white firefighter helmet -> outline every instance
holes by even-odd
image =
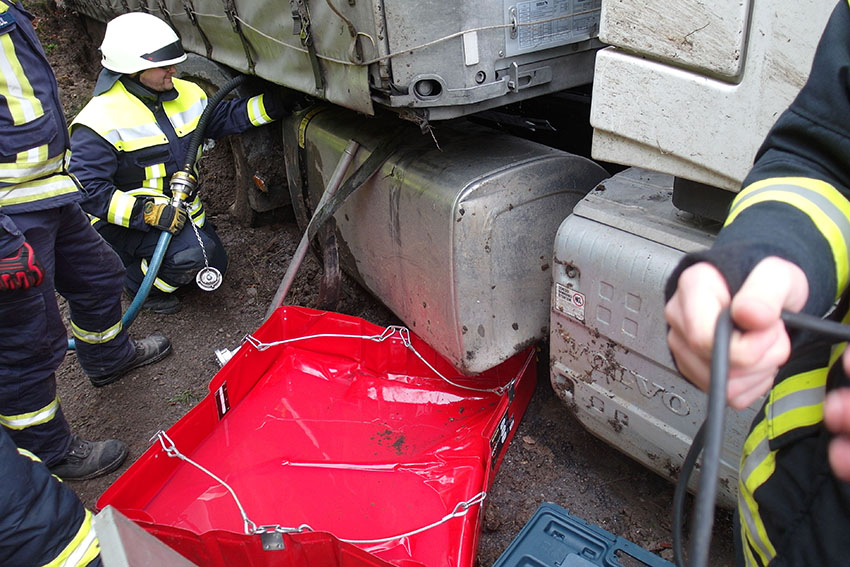
[[[133,12],[120,15],[108,22],[103,41],[100,47],[103,67],[116,73],[133,74],[146,69],[173,65],[186,60],[186,54],[175,31],[165,22],[154,15],[142,12]]]

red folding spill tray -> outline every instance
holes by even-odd
[[[466,378],[415,335],[400,327],[381,328],[356,317],[289,306],[280,308],[241,347],[209,384],[210,394],[156,441],[99,499],[98,508],[111,505],[152,532],[154,526],[171,526],[200,534],[221,530],[235,533],[291,528],[329,533],[397,566],[472,567],[483,514],[480,506],[536,385],[533,347],[479,376]]]

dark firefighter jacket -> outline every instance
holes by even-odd
[[[732,292],[738,291],[747,275],[758,262],[771,254],[800,265],[807,277],[811,292],[803,312],[824,316],[837,304],[832,316],[848,322],[841,297],[847,295],[850,276],[850,83],[850,7],[847,0],[841,0],[833,12],[817,50],[809,79],[788,110],[780,116],[758,153],[752,169],[731,206],[727,220],[711,250],[686,257],[668,281],[667,296],[671,296],[682,269],[701,260],[711,261],[725,276]],[[832,476],[825,451],[831,434],[822,426],[824,395],[828,389],[848,384],[839,360],[843,345],[834,348],[819,337],[794,332],[792,358],[780,372],[744,444],[739,473],[740,546],[745,566],[847,565],[850,551],[850,487]]]
[[[7,215],[50,209],[80,200],[81,196],[74,181],[66,169],[69,139],[55,78],[30,21],[32,17],[19,3],[0,0],[0,64],[5,84],[0,90],[0,259],[8,256],[23,244],[23,236]]]
[[[91,525],[91,513],[85,509],[72,490],[50,474],[49,470],[32,454],[16,448],[8,434],[0,427],[0,527],[0,565],[7,567],[31,567],[35,566],[76,567],[100,565],[98,541]]]

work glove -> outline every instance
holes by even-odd
[[[0,259],[0,291],[10,291],[26,289],[40,285],[43,280],[43,270],[35,255],[34,251],[29,243],[25,242],[12,257]]]
[[[185,225],[187,218],[187,213],[182,209],[167,203],[157,203],[152,199],[147,199],[143,206],[143,213],[145,223],[155,228],[175,234],[179,233]]]

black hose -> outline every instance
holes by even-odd
[[[846,325],[829,319],[823,319],[810,315],[783,311],[781,317],[786,326],[800,330],[810,331],[818,334],[830,339],[834,342],[850,341],[850,325]]]
[[[690,448],[680,469],[680,476],[675,487],[673,502],[673,545],[674,563],[680,567],[685,565],[683,550],[682,533],[681,527],[685,524],[684,509],[688,485],[704,443],[704,436],[706,427],[704,421],[694,437]]]
[[[713,526],[718,477],[725,425],[726,389],[729,367],[729,347],[733,328],[731,316],[728,307],[719,316],[716,325],[712,355],[711,378],[708,395],[707,416],[703,427],[705,431],[705,442],[702,468],[697,489],[694,515],[688,549],[688,557],[692,567],[705,567],[708,563],[708,556]]]
[[[197,157],[198,150],[204,138],[206,129],[206,125],[215,109],[222,99],[237,87],[244,83],[249,78],[245,75],[238,75],[222,86],[214,96],[208,100],[208,103],[201,116],[190,140],[185,159],[184,171],[191,174],[193,168]]]
[[[705,440],[705,451],[697,494],[688,553],[690,567],[703,567],[707,564],[713,524],[718,474],[720,466],[720,452],[723,444],[726,397],[726,388],[729,366],[729,347],[733,327],[728,307],[719,316],[715,333],[706,419],[694,438],[690,449],[684,461],[674,494],[673,526],[674,560],[677,566],[684,567],[685,563],[682,553],[681,538],[685,495],[688,483]],[[809,315],[783,311],[781,317],[787,328],[809,331],[828,338],[835,342],[850,341],[850,326],[838,322]]]

